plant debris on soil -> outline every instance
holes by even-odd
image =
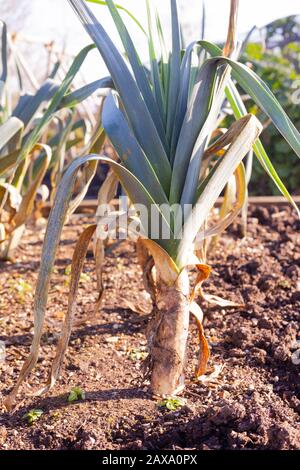
[[[0,449],[7,449],[250,449],[300,449],[300,382],[300,339],[299,324],[300,302],[300,225],[296,215],[288,208],[265,208],[251,207],[247,238],[240,239],[237,224],[231,226],[207,261],[214,268],[210,278],[203,286],[205,291],[245,305],[242,309],[223,309],[210,306],[198,299],[204,311],[204,327],[211,349],[211,357],[207,374],[196,381],[192,378],[198,352],[196,324],[191,323],[187,369],[187,385],[180,405],[173,410],[161,406],[151,395],[148,384],[143,382],[142,365],[147,353],[145,331],[151,309],[150,299],[143,287],[140,267],[137,263],[134,244],[128,241],[110,244],[106,251],[104,278],[106,289],[102,310],[95,316],[84,322],[85,317],[92,314],[97,295],[93,254],[88,255],[80,285],[76,320],[61,376],[54,389],[40,398],[32,395],[45,384],[67,305],[68,273],[75,241],[92,218],[74,215],[65,227],[54,270],[49,298],[47,316],[38,364],[27,385],[22,387],[16,409],[8,414],[3,407],[0,417]],[[32,308],[33,294],[38,272],[44,229],[31,227],[27,230],[14,262],[0,263],[0,390],[2,399],[13,386],[30,347],[33,328]],[[84,391],[84,399],[67,401],[74,387]],[[39,417],[31,423],[22,417],[33,410],[39,410]]]

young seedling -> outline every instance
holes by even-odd
[[[25,414],[24,413],[23,420],[26,420],[29,425],[31,425],[40,419],[40,418],[44,412],[43,410],[39,409],[31,409],[30,411]]]
[[[70,392],[68,398],[68,402],[71,403],[78,401],[85,400],[85,391],[83,390],[79,387],[73,387]]]
[[[27,293],[32,292],[33,289],[31,284],[30,284],[26,281],[22,279],[19,279],[15,285],[18,292],[18,293],[22,295]]]
[[[181,399],[177,397],[178,398],[174,398],[170,397],[171,398],[167,398],[159,402],[157,406],[160,408],[165,409],[169,411],[175,411],[185,405],[185,404],[184,400]]]
[[[64,273],[67,277],[64,282],[65,286],[69,286],[70,285],[71,275],[71,265],[67,266]],[[80,278],[80,282],[84,283],[89,282],[91,281],[91,277],[89,275],[85,273],[81,273]]]
[[[17,292],[17,297],[20,302],[23,303],[26,301],[27,296],[31,295],[33,290],[33,289],[32,285],[28,283],[28,282],[21,278],[18,279],[13,281],[9,282],[10,289]]]
[[[278,282],[278,287],[285,290],[291,289],[292,285],[291,281],[290,281],[286,279],[282,280]]]
[[[145,360],[148,354],[146,351],[141,351],[137,349],[132,349],[130,352],[129,356],[132,361],[140,361]]]

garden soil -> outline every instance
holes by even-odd
[[[93,312],[97,294],[94,262],[91,251],[88,255],[80,285],[76,320],[61,376],[55,387],[43,397],[32,397],[33,393],[45,383],[66,309],[69,280],[68,273],[75,241],[92,218],[74,215],[64,230],[52,279],[45,327],[38,365],[31,375],[29,383],[21,389],[16,409],[8,414],[2,406],[0,417],[0,449],[193,449],[300,449],[300,333],[299,328],[300,306],[300,222],[289,208],[251,208],[247,238],[240,238],[238,224],[232,225],[207,260],[214,272],[203,286],[205,292],[245,305],[241,308],[221,308],[197,299],[204,312],[204,329],[212,351],[207,374],[196,381],[193,377],[199,351],[196,326],[191,320],[187,368],[187,384],[180,409],[169,411],[150,395],[148,383],[143,381],[142,364],[146,354],[145,331],[151,309],[149,297],[143,288],[141,272],[137,262],[134,244],[130,242],[112,243],[107,247],[104,271],[105,295],[101,311],[94,317]],[[33,328],[33,292],[38,273],[44,228],[40,222],[39,228],[28,228],[16,255],[16,262],[0,263],[0,339],[5,345],[6,358],[0,364],[0,395],[2,400],[15,382],[23,362],[29,351]],[[85,399],[68,403],[68,395],[75,385],[85,391]],[[25,414],[32,409],[40,409],[44,413],[30,426]]]

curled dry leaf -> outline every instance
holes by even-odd
[[[212,270],[210,266],[206,264],[202,264],[198,263],[197,265],[196,263],[197,273],[197,277],[191,295],[191,300],[195,300],[194,299],[200,289],[201,292],[202,283],[209,278],[209,276]]]
[[[139,315],[146,315],[150,313],[148,309],[144,308],[140,305],[138,305],[128,300],[129,299],[122,298],[120,302],[120,308],[128,309],[135,313]]]
[[[196,317],[198,321],[202,324],[203,320],[203,312],[199,305],[194,301],[193,300],[190,304],[190,313]]]
[[[96,225],[91,225],[85,229],[83,233],[80,236],[75,248],[72,261],[71,269],[70,292],[69,290],[68,309],[64,321],[60,338],[58,342],[56,353],[47,382],[46,387],[37,393],[39,395],[47,391],[53,387],[56,381],[61,369],[64,357],[68,344],[71,333],[76,307],[76,300],[79,284],[84,262],[89,245],[90,242],[96,230]]]
[[[209,346],[204,334],[204,330],[202,324],[203,317],[203,313],[200,307],[193,301],[190,311],[193,315],[196,321],[198,329],[198,336],[200,348],[199,356],[198,360],[198,364],[196,368],[195,373],[196,378],[206,373],[210,353]]]
[[[201,292],[201,297],[206,301],[211,304],[215,305],[222,308],[245,308],[245,304],[238,303],[228,300],[222,298],[216,295],[204,294],[206,293]]]
[[[99,311],[102,303],[105,287],[104,289],[103,278],[103,266],[105,254],[105,250],[103,240],[97,238],[94,242],[94,253],[96,268],[97,285],[98,295],[94,308],[94,315]]]
[[[214,365],[213,370],[212,372],[206,375],[200,375],[197,380],[203,383],[207,383],[216,382],[221,374],[225,366],[226,365],[222,364],[220,365]]]
[[[51,148],[47,145],[41,144],[36,144],[33,150],[43,150],[45,153],[42,159],[42,163],[40,168],[33,182],[26,193],[22,199],[19,210],[12,221],[12,225],[14,230],[24,224],[27,219],[33,211],[35,198],[38,190],[41,185],[51,160],[52,152]]]
[[[139,263],[142,269],[143,277],[143,282],[145,290],[148,292],[151,298],[153,306],[155,305],[156,299],[155,277],[154,266],[154,261],[152,257],[146,247],[143,243],[141,238],[138,238],[136,245],[137,255]]]
[[[180,274],[179,270],[175,263],[166,251],[153,240],[140,238],[140,243],[144,245],[154,259],[154,262],[158,276],[168,285],[174,285],[178,278]]]
[[[211,272],[211,268],[207,265],[203,264],[197,264],[198,274],[193,291],[192,292],[191,298],[194,299],[196,294],[198,293],[202,299],[209,303],[213,304],[222,308],[244,308],[245,306],[244,304],[238,303],[228,300],[222,298],[218,296],[204,293],[202,286],[203,282],[208,279]]]

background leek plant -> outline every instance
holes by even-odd
[[[105,99],[101,115],[103,130],[111,141],[119,157],[119,162],[96,154],[80,157],[69,165],[58,188],[46,231],[34,307],[35,329],[31,352],[23,367],[16,385],[6,401],[7,408],[12,406],[21,383],[27,377],[37,361],[46,308],[50,278],[63,225],[68,211],[77,171],[83,166],[89,167],[97,162],[107,163],[122,185],[133,205],[143,204],[148,210],[150,228],[154,218],[159,218],[163,233],[170,232],[170,237],[166,239],[161,235],[152,237],[150,229],[137,243],[139,259],[143,268],[145,285],[151,294],[153,302],[153,316],[147,332],[149,352],[148,369],[153,393],[157,395],[174,395],[184,387],[184,371],[190,313],[195,316],[199,330],[200,352],[196,375],[204,374],[210,351],[203,332],[201,308],[193,301],[197,291],[210,272],[203,255],[203,242],[209,237],[221,233],[236,216],[244,203],[247,189],[243,160],[252,148],[261,165],[287,199],[296,207],[258,139],[262,127],[257,118],[248,113],[234,82],[238,84],[270,118],[295,153],[300,157],[300,135],[270,90],[252,70],[235,60],[236,50],[235,43],[238,1],[232,0],[228,36],[224,50],[204,40],[194,42],[182,51],[180,28],[176,0],[170,0],[172,31],[172,44],[170,52],[166,47],[158,15],[147,0],[148,32],[143,29],[149,52],[151,73],[147,74],[116,5],[112,0],[92,2],[107,5],[117,28],[126,53],[124,58],[83,0],[68,0],[105,61],[112,80],[111,91]],[[91,225],[82,234],[74,251],[68,309],[57,351],[45,390],[53,386],[58,376],[70,335],[80,274],[89,243],[95,233],[96,225]],[[237,196],[233,209],[211,226],[207,224],[209,214],[221,192],[234,174]],[[219,136],[220,114],[226,96],[237,120],[224,135]],[[191,286],[188,274],[189,266],[196,266],[198,273],[196,284]],[[178,223],[179,212],[188,205],[189,209],[183,225]],[[154,43],[156,34],[160,39],[161,51],[157,53]],[[168,208],[171,215],[166,218],[162,205]]]
[[[0,42],[1,71],[0,80],[0,259],[10,259],[20,240],[27,220],[32,214],[37,196],[43,201],[47,199],[50,191],[52,200],[63,171],[69,162],[70,151],[76,149],[77,156],[79,147],[84,154],[92,149],[99,152],[103,143],[103,133],[97,122],[96,129],[91,129],[86,120],[77,113],[78,105],[106,83],[110,86],[111,80],[106,79],[95,82],[76,90],[70,91],[70,87],[85,57],[92,46],[81,52],[75,59],[62,83],[57,83],[56,74],[60,64],[56,64],[48,79],[31,94],[24,91],[26,82],[31,75],[29,69],[22,60],[22,69],[20,66],[16,47],[10,48],[11,41],[4,23],[0,22],[1,31]],[[77,188],[78,196],[73,206],[73,210],[80,201],[80,193],[85,191],[85,183],[93,174],[90,169],[88,173],[83,175]],[[11,86],[11,68],[18,70],[18,86]],[[50,183],[49,188],[42,184],[47,171],[49,175]]]

